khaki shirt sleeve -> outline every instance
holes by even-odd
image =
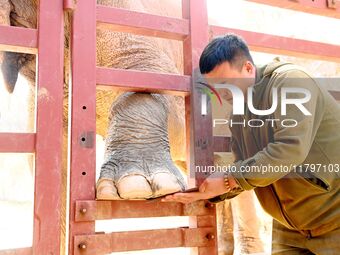
[[[298,165],[304,162],[308,154],[323,116],[324,106],[323,98],[320,89],[314,80],[304,72],[299,70],[291,70],[277,76],[272,86],[278,88],[278,105],[277,110],[273,113],[273,118],[281,121],[274,122],[279,124],[273,126],[273,142],[269,143],[265,148],[257,153],[253,157],[235,163],[237,171],[231,174],[237,179],[240,186],[245,190],[249,190],[258,187],[268,186],[286,175]],[[304,115],[296,105],[287,104],[287,111],[285,116],[281,115],[281,92],[282,87],[295,88],[303,88],[309,90],[312,98],[302,105],[311,113],[311,116]],[[283,127],[280,122],[285,119],[294,119],[298,124],[294,127]],[[262,171],[264,166],[284,166],[286,171]],[[288,93],[286,98],[300,98],[305,96],[300,93]],[[250,167],[254,170],[249,171]],[[248,166],[248,170],[244,169]]]

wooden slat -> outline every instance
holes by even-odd
[[[33,254],[32,249],[32,247],[28,247],[28,248],[9,249],[5,250],[0,250],[0,255],[31,255]]]
[[[255,32],[254,32],[231,28],[222,27],[218,26],[210,26],[211,33],[213,36],[226,34],[227,33],[233,33],[237,34],[241,36],[245,39],[251,50],[273,54],[277,54],[288,55],[296,57],[301,57],[317,59],[338,62],[340,62],[340,46],[336,45],[291,38]]]
[[[38,54],[37,90],[45,93],[37,98],[36,139],[35,174],[34,205],[34,224],[33,247],[33,254],[60,254],[61,248],[61,219],[62,173],[63,119],[63,96],[64,78],[63,74],[64,68],[64,30],[63,1],[39,0],[38,31],[39,29],[38,42],[39,47]]]
[[[100,255],[109,254],[113,252],[133,251],[142,250],[181,247],[208,247],[212,248],[215,244],[215,236],[213,236],[214,230],[213,228],[196,228],[192,229],[186,228],[179,228],[175,229],[150,230],[140,231],[118,232],[107,234],[85,235],[79,236],[75,236],[74,251],[74,255],[94,255],[92,254]]]
[[[163,203],[159,201],[131,201],[123,200],[121,201],[76,201],[75,212],[75,221],[79,222],[119,218],[135,218],[177,216],[189,216],[210,215],[215,206],[207,202],[201,201],[186,205],[179,203]]]
[[[190,169],[189,182],[189,186],[199,186],[203,180],[207,176],[202,173],[195,173],[195,166],[214,165],[212,121],[212,114],[210,101],[207,107],[207,115],[201,116],[201,95],[198,90],[198,85],[196,82],[198,65],[200,56],[203,50],[209,42],[209,30],[206,0],[182,0],[182,12],[183,18],[190,20],[190,36],[183,42],[184,56],[184,74],[188,75],[192,75],[192,82],[190,88],[190,96],[185,97],[186,136],[187,154],[187,169]],[[208,217],[213,220],[206,222],[206,216],[189,217],[189,227],[194,228],[199,227],[201,222],[205,221],[206,227],[212,227],[212,236],[217,236],[216,215],[216,208],[214,208]],[[202,247],[198,247],[197,250],[192,250],[190,254],[209,255],[218,255],[217,241],[215,237],[210,248]]]
[[[35,146],[36,134],[34,133],[0,133],[0,153],[34,153],[35,151]]]
[[[164,74],[151,72],[117,69],[97,67],[96,76],[96,83],[100,85],[110,86],[114,86],[116,88],[127,90],[140,91],[160,93],[181,94],[189,93],[190,83],[191,79],[190,76],[186,76],[171,74]]]
[[[32,29],[19,27],[0,25],[0,51],[8,51],[25,53],[36,54],[37,52],[37,34],[38,34],[36,29]]]
[[[95,222],[75,222],[75,200],[95,200],[95,193],[96,145],[96,43],[96,0],[86,1],[77,1],[76,7],[73,13],[73,31],[71,36],[72,46],[72,109],[70,121],[71,123],[71,139],[70,149],[71,153],[70,160],[70,193],[69,202],[70,206],[69,213],[69,249],[68,254],[73,255],[73,248],[74,236],[89,233],[95,233]]]
[[[295,1],[289,0],[247,0],[249,1],[268,5],[287,9],[304,12],[312,14],[326,16],[336,18],[340,18],[340,1],[338,0],[334,0],[335,5],[333,7],[329,8],[329,7],[328,3],[332,1],[328,0],[293,0]]]
[[[121,32],[125,32],[149,36],[164,38],[169,39],[182,40],[188,35],[189,31],[189,24],[188,20],[155,15],[133,11],[124,9],[108,7],[99,5],[97,7],[97,23],[99,28],[103,28]]]

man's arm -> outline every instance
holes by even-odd
[[[209,199],[209,202],[214,203],[216,203],[224,201],[226,199],[230,199],[235,197],[240,194],[243,190],[238,183],[236,179],[234,179],[234,185],[232,191],[225,193]],[[233,155],[234,159],[233,162],[235,163],[242,160],[243,158],[240,146],[236,138],[232,136],[231,141],[231,151]]]

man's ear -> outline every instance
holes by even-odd
[[[246,61],[245,66],[246,67],[246,71],[250,74],[253,72],[253,68],[254,68],[251,62],[250,61]]]

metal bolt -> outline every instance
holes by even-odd
[[[87,210],[86,208],[82,208],[81,210],[80,208],[80,212],[83,214],[84,214],[88,211]]]
[[[85,250],[87,247],[86,243],[80,243],[78,246],[80,249]]]
[[[206,237],[208,240],[212,240],[215,239],[215,235],[210,233],[206,235]]]
[[[211,203],[207,202],[206,204],[205,202],[205,207],[210,209],[214,208],[214,205]]]

